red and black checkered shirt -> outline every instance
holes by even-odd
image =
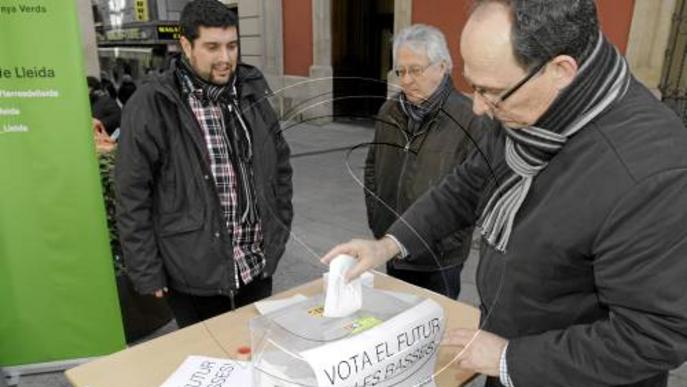
[[[232,238],[236,278],[237,288],[239,285],[238,274],[244,284],[248,284],[262,272],[266,264],[263,248],[263,236],[260,218],[254,224],[242,223],[238,211],[238,188],[237,175],[230,156],[232,151],[225,127],[221,105],[208,102],[205,107],[195,92],[190,92],[188,96],[188,102],[201,128],[210,158],[210,165],[228,231]],[[230,114],[241,114],[229,105],[225,108],[230,109]]]

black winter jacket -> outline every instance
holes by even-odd
[[[667,372],[687,361],[687,131],[675,115],[651,95],[647,89],[633,80],[627,94],[575,135],[534,180],[529,193],[517,215],[506,252],[502,254],[490,247],[484,249],[477,272],[477,285],[481,300],[483,329],[510,339],[507,352],[508,369],[515,386],[535,387],[610,386],[658,387],[666,385]],[[447,177],[438,187],[421,198],[404,216],[423,237],[436,239],[474,223],[481,211],[482,192],[492,179],[488,164],[480,155],[473,153],[464,164]],[[490,164],[498,170],[504,163],[504,132],[496,131],[486,135],[482,144]],[[422,251],[422,244],[406,226],[396,222],[389,231],[411,252]]]
[[[127,269],[138,292],[149,293],[167,286],[186,293],[200,295],[231,294],[236,288],[232,249],[232,239],[225,225],[209,164],[209,157],[201,130],[187,102],[182,99],[179,85],[173,69],[160,77],[140,87],[125,107],[115,173],[117,196],[117,223]],[[239,100],[243,115],[252,131],[254,152],[253,170],[258,207],[263,229],[265,257],[268,263],[262,275],[269,276],[273,274],[284,251],[293,215],[292,202],[292,169],[289,162],[290,150],[281,134],[278,120],[267,98],[270,92],[262,74],[252,66],[239,64],[237,68]]]
[[[459,164],[466,158],[486,129],[482,126],[485,121],[471,113],[471,100],[454,89],[449,95],[442,107],[433,117],[428,117],[415,132],[409,132],[407,115],[402,111],[397,95],[382,106],[378,115],[374,140],[369,149],[365,165],[365,196],[369,227],[376,238],[381,238],[398,218],[396,213],[401,214],[425,192],[436,185]],[[431,271],[462,264],[469,254],[473,230],[471,226],[457,231],[446,237],[430,241],[433,253],[427,252],[411,259],[394,260],[390,263],[397,269]],[[386,207],[382,202],[391,207],[394,211]]]

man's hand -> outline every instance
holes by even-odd
[[[96,148],[96,151],[100,153],[108,153],[112,151],[116,146],[116,142],[108,135],[102,122],[96,118],[92,118],[92,125],[94,132],[94,136]]]
[[[490,376],[499,377],[500,367],[500,360],[501,354],[508,342],[506,339],[482,330],[456,329],[455,330],[447,331],[442,342],[442,346],[459,346],[459,356],[457,360],[457,364],[460,368],[473,371],[482,374]]]
[[[354,239],[346,243],[338,245],[328,252],[320,261],[327,264],[336,256],[342,254],[347,254],[357,259],[358,263],[346,274],[345,278],[346,282],[354,279],[358,277],[367,270],[374,268],[384,263],[399,253],[399,246],[390,238],[384,237],[378,240],[372,240]]]
[[[155,297],[159,299],[163,298],[168,291],[168,289],[169,288],[165,287],[162,289],[157,290],[153,293]]]

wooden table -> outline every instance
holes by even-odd
[[[168,378],[189,355],[199,355],[224,358],[235,356],[237,348],[241,346],[250,346],[250,338],[248,321],[259,314],[253,305],[249,305],[188,327],[68,370],[64,373],[74,387],[158,387]],[[412,293],[435,300],[444,308],[448,328],[478,328],[479,312],[477,308],[411,285],[375,271],[374,288]],[[437,376],[436,383],[438,387],[462,385],[474,377],[472,373],[459,369],[452,364]],[[272,296],[271,299],[280,299],[299,293],[306,295],[313,295],[322,292],[322,280],[320,279]],[[452,360],[456,352],[456,347],[440,347],[437,362],[437,370],[442,368]]]

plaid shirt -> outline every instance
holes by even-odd
[[[188,101],[202,131],[210,158],[210,165],[226,224],[233,241],[233,255],[236,275],[235,280],[238,289],[239,286],[239,273],[243,283],[247,284],[259,276],[266,265],[263,249],[263,236],[260,219],[253,225],[246,223],[241,224],[237,206],[238,200],[238,188],[237,175],[230,157],[232,151],[225,127],[221,105],[210,102],[204,107],[199,95],[203,90],[197,89],[188,94]],[[232,106],[228,105],[231,114],[240,114],[236,110],[232,111]]]

